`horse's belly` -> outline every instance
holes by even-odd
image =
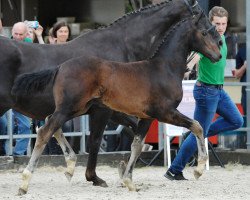
[[[53,113],[55,109],[55,106],[53,98],[46,96],[48,97],[42,96],[35,96],[28,98],[19,100],[16,104],[15,103],[14,109],[34,119],[44,119],[49,115]]]
[[[150,117],[145,113],[146,107],[145,109],[146,104],[136,102],[130,99],[121,99],[123,100],[116,99],[112,99],[112,101],[103,101],[103,105],[104,104],[110,108],[117,111],[131,115],[136,116],[140,118],[146,118]]]

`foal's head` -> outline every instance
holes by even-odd
[[[202,11],[199,15],[194,18],[193,23],[194,26],[193,31],[194,29],[193,34],[191,38],[192,39],[191,46],[190,48],[195,51],[201,53],[205,56],[209,58],[212,62],[218,62],[221,57],[220,50],[220,46],[222,46],[222,41],[221,37],[209,20]]]

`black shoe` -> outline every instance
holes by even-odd
[[[176,174],[172,173],[169,169],[164,175],[166,178],[172,181],[173,180],[189,180],[184,177],[182,172],[178,174]]]

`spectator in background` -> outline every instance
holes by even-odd
[[[50,29],[49,34],[49,43],[52,44],[64,44],[68,41],[70,40],[71,32],[70,28],[67,24],[67,23],[63,21],[58,21],[60,22],[55,23],[52,29]],[[45,151],[44,153],[53,155],[57,155],[62,154],[62,152],[61,148],[54,137],[52,137],[49,141],[47,147],[46,145]],[[74,131],[74,127],[73,120],[70,120],[64,124],[62,128],[63,132],[72,132]],[[73,136],[72,138],[72,142],[70,139],[70,141],[72,147],[73,140]],[[51,36],[50,34],[51,32]]]
[[[14,131],[15,129],[18,135],[25,134],[29,134],[31,133],[30,128],[30,120],[29,118],[14,110],[13,111],[13,115],[14,123],[13,123],[15,126]],[[13,26],[12,31],[12,39],[22,42],[32,42],[32,40],[31,39],[27,37],[28,31],[27,25],[23,22],[18,22]],[[16,143],[13,152],[14,155],[23,155],[27,153],[27,149],[29,142],[30,139],[28,138],[19,138],[21,139],[16,139]]]
[[[246,44],[244,44],[239,50],[236,56],[236,67],[235,72],[234,74],[237,79],[240,79],[240,82],[246,82],[246,71],[247,67],[246,58]],[[246,103],[247,105],[246,98],[246,86],[242,86],[241,93],[242,94],[241,99],[241,104],[243,108],[244,115],[246,115]]]
[[[56,38],[54,38],[53,33],[53,28],[50,28],[48,34],[48,43],[51,44],[55,44],[56,42]]]
[[[58,21],[60,22],[55,23],[52,30],[52,36],[53,36],[55,40],[55,44],[63,44],[70,40],[71,35],[71,31],[69,26],[66,22],[62,21]]]
[[[35,28],[33,26],[33,24],[28,21],[24,21],[25,25],[26,24],[28,32],[27,33],[27,38],[29,38],[31,39],[33,43],[45,44],[42,36],[43,30],[43,28],[39,23],[37,28]],[[36,132],[36,127],[39,127],[43,125],[45,121],[41,120],[32,119],[31,126],[31,131],[34,135]],[[34,146],[35,140],[36,139],[31,139],[31,141],[30,142],[32,147]]]
[[[38,28],[34,28],[31,26],[30,25],[28,22],[28,21],[23,22],[26,24],[28,28],[28,32],[27,37],[31,39],[33,43],[45,44],[44,43],[44,41],[42,36],[43,30],[43,28],[39,23]]]
[[[12,29],[12,36],[11,38],[17,41],[28,42],[32,43],[32,39],[31,39],[27,37],[28,34],[28,30],[27,25],[23,22],[18,22],[16,23],[15,23]]]

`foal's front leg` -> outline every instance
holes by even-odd
[[[205,168],[205,165],[208,158],[205,146],[205,141],[203,133],[203,130],[198,121],[194,120],[193,120],[182,114],[177,110],[167,111],[167,115],[166,116],[158,120],[160,121],[178,126],[184,127],[192,131],[195,135],[197,140],[198,152],[198,164],[195,170],[194,171],[194,175],[197,180],[201,175],[202,175]]]
[[[140,120],[138,126],[137,133],[134,138],[133,142],[131,146],[131,155],[125,171],[122,178],[123,180],[123,182],[130,191],[136,191],[136,187],[132,180],[132,175],[133,169],[138,158],[141,153],[145,138],[147,132],[151,124],[152,120]],[[122,167],[124,166],[120,166],[118,167]]]

